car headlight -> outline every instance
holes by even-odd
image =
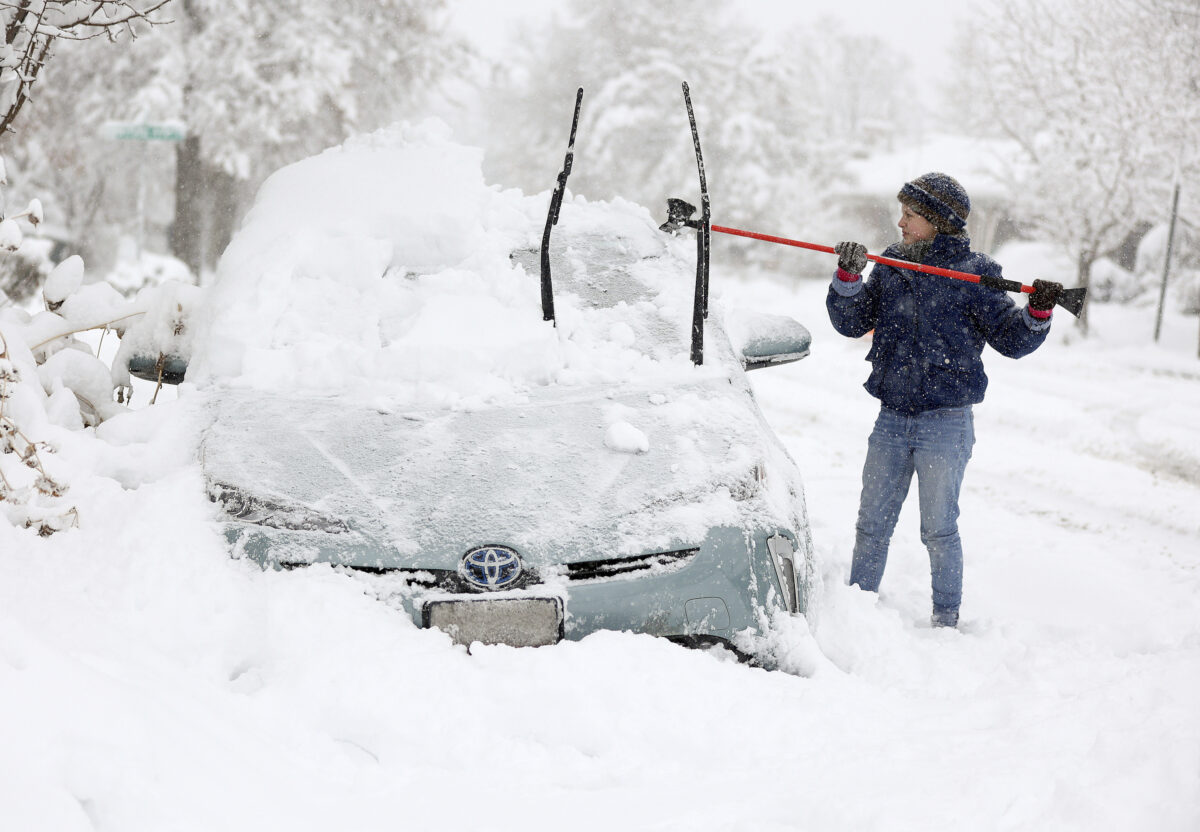
[[[300,531],[317,531],[330,534],[342,534],[350,532],[349,526],[341,519],[320,514],[304,507],[279,502],[248,493],[240,488],[223,483],[211,483],[208,490],[210,499],[218,503],[227,515],[242,522],[283,530]]]

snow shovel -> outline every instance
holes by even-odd
[[[1033,287],[1002,278],[981,276],[949,269],[867,254],[868,260],[897,268],[910,270],[952,278],[1006,291],[1031,293],[1035,291]],[[833,247],[712,224],[711,231],[833,254],[837,253]],[[699,228],[700,222],[692,218],[696,208],[682,199],[668,198],[668,219],[659,230],[674,232],[683,227]],[[1086,287],[1063,289],[1056,298],[1056,305],[1061,306],[1077,318],[1081,315],[1087,290]]]

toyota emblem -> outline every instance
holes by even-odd
[[[489,590],[503,589],[514,584],[523,572],[522,561],[514,550],[501,546],[485,546],[473,550],[464,555],[459,568],[460,576],[474,587]]]

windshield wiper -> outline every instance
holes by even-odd
[[[690,126],[698,169],[701,197],[701,216],[697,225],[697,266],[692,329],[691,359],[695,365],[703,364],[703,348],[704,322],[708,314],[710,239],[710,204],[699,137],[688,84],[683,82],[682,89]]]
[[[549,245],[552,226],[557,224],[566,183],[572,169],[575,138],[579,120],[583,90],[581,86],[577,91],[568,147],[563,168],[558,175],[556,186],[552,196],[541,247],[541,297],[544,321],[555,321],[555,317],[549,253]]]

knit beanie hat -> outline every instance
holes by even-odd
[[[904,185],[897,195],[899,201],[930,222],[940,234],[955,234],[964,230],[971,207],[969,196],[958,181],[946,174],[938,172],[932,172],[923,175]]]

